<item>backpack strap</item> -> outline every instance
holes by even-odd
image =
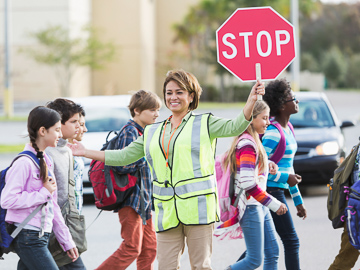
[[[273,120],[271,120],[271,125],[273,125],[279,131],[280,135],[280,139],[278,144],[273,154],[269,159],[277,164],[281,160],[285,153],[286,147],[286,141],[285,134],[281,126],[277,121]],[[294,136],[295,136],[294,130],[292,125],[289,121],[288,124],[288,125],[290,129]]]

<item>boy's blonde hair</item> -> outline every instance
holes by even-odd
[[[154,93],[149,91],[144,90],[140,90],[136,92],[135,92],[132,96],[128,107],[130,111],[132,117],[135,117],[135,109],[136,109],[140,112],[150,109],[159,109],[161,106],[161,101],[159,97]]]

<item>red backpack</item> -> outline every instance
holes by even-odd
[[[139,172],[138,171],[134,174],[119,174],[114,167],[105,165],[105,163],[97,160],[92,160],[89,170],[89,178],[94,192],[95,204],[98,209],[111,211],[119,208],[120,204],[126,200],[133,192],[137,183],[141,184]],[[116,150],[116,143],[127,125],[125,125],[119,133],[112,131],[107,135],[106,141],[101,150]],[[108,142],[109,135],[113,132],[117,135]],[[139,137],[143,134],[138,130]]]

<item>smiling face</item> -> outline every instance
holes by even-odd
[[[43,133],[44,149],[47,147],[56,147],[59,140],[62,136],[61,127],[61,120],[51,127],[47,129],[46,129],[43,127],[41,127],[41,129],[45,129]]]
[[[68,119],[68,121],[64,122],[66,123],[61,125],[61,129],[63,136],[64,139],[72,139],[76,138],[77,134],[79,133],[80,127],[79,121],[80,117],[79,113],[75,113],[73,116]]]
[[[177,83],[173,81],[171,81],[166,85],[165,94],[165,99],[167,108],[171,110],[173,114],[186,114],[189,110],[189,106],[190,104],[193,100],[193,94],[190,95],[188,91],[181,89]]]
[[[270,123],[269,118],[269,116],[270,110],[267,108],[264,110],[254,118],[251,124],[255,130],[258,134],[264,134],[266,130],[266,129]]]
[[[78,141],[82,141],[83,135],[88,131],[85,124],[86,124],[85,117],[82,115],[80,115],[79,124],[79,131],[75,139]]]

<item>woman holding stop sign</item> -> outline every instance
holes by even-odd
[[[155,226],[158,244],[157,255],[160,270],[180,269],[180,257],[185,247],[185,238],[188,248],[192,269],[211,269],[212,239],[215,221],[219,220],[219,214],[214,162],[216,138],[237,136],[245,131],[252,119],[252,112],[258,95],[265,94],[264,83],[257,82],[252,88],[247,102],[242,112],[232,120],[216,117],[209,113],[200,115],[194,114],[193,110],[197,108],[202,90],[195,76],[183,70],[168,71],[163,87],[164,100],[167,108],[171,111],[172,115],[164,121],[146,126],[143,135],[122,150],[102,151],[87,150],[79,143],[70,146],[74,155],[80,155],[93,159],[104,161],[106,165],[115,166],[122,166],[132,163],[145,156],[151,171],[153,182],[153,191],[155,214]]]

